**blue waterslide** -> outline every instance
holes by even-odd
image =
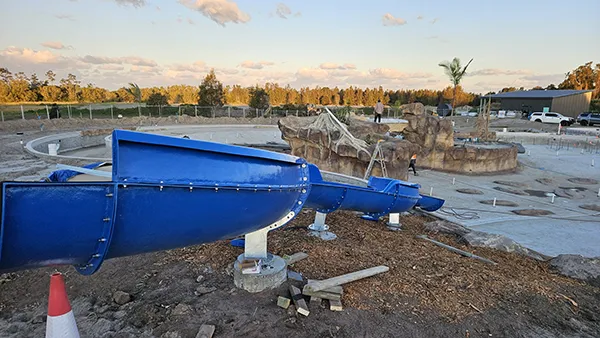
[[[291,220],[304,206],[328,213],[337,210],[352,210],[361,211],[375,219],[389,213],[407,211],[423,202],[418,185],[392,179],[371,177],[367,188],[324,181],[318,168],[301,158],[279,153],[229,145],[119,130],[113,132],[113,155],[111,180],[86,182],[3,182],[0,234],[0,272],[4,272],[58,265],[74,265],[80,273],[88,275],[96,272],[105,259],[176,248],[237,237],[270,226],[280,226]]]

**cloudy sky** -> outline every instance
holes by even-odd
[[[442,88],[450,84],[437,63],[457,57],[465,62],[474,57],[469,76],[463,81],[465,89],[475,92],[496,91],[506,86],[527,87],[561,82],[566,72],[588,61],[600,62],[600,23],[597,18],[600,8],[600,0],[506,0],[502,1],[448,0],[287,0],[283,2],[262,0],[0,0],[0,67],[42,75],[50,68],[61,77],[70,72],[76,74],[83,82],[114,89],[133,81],[143,86],[181,84],[198,84],[210,68],[214,68],[219,79],[226,84],[255,85],[268,81],[295,86],[383,86],[390,89],[413,88]]]

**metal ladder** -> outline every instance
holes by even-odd
[[[381,169],[383,178],[384,177],[388,177],[382,148],[381,147],[381,142],[383,142],[383,140],[379,140],[377,143],[372,155],[370,162],[364,176],[365,181],[369,176],[373,168],[373,166],[376,161],[379,162]]]

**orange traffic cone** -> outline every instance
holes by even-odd
[[[46,338],[64,337],[65,338],[80,338],[75,319],[75,318],[68,299],[62,274],[58,273],[51,274],[48,308],[48,312],[46,330]]]

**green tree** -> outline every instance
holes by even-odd
[[[51,102],[62,101],[63,99],[63,92],[60,87],[53,85],[48,85],[40,88],[40,93],[44,102]]]
[[[138,104],[138,112],[140,117],[142,116],[141,111],[142,93],[139,86],[135,83],[129,83],[129,88],[124,88],[134,99]]]
[[[51,84],[55,81],[56,77],[56,75],[52,70],[48,70],[45,74],[46,78],[47,78],[46,82],[47,84]]]
[[[263,89],[257,86],[257,87],[252,88],[250,91],[250,98],[249,105],[251,108],[260,109],[265,109],[269,107],[270,103],[270,98],[268,94],[265,89]]]
[[[60,79],[60,85],[63,90],[66,94],[66,99],[71,102],[79,101],[80,83],[77,79],[75,75],[69,73],[66,79]]]
[[[218,107],[222,106],[226,103],[222,83],[218,81],[214,72],[214,69],[210,69],[212,70],[206,76],[199,87],[199,97],[198,104],[201,106],[205,106]]]
[[[580,66],[574,70],[566,73],[565,80],[559,84],[558,89],[564,89],[589,90],[593,90],[593,98],[600,98],[600,63],[593,66],[593,62],[589,62]]]
[[[147,101],[147,105],[154,106],[163,106],[168,105],[168,100],[167,96],[159,92],[153,92],[149,97]]]
[[[456,96],[456,92],[457,88],[465,74],[468,67],[473,60],[472,59],[468,62],[466,66],[462,67],[460,59],[455,57],[452,61],[444,61],[438,64],[443,68],[446,75],[448,76],[454,87],[454,94],[452,100],[452,108],[451,115],[454,115],[455,104]]]

